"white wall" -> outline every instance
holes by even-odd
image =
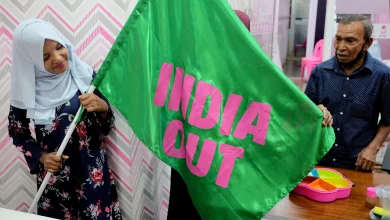
[[[296,1],[297,18],[304,18],[308,19],[309,17],[310,1],[311,0],[300,0]]]
[[[251,17],[251,10],[250,12],[251,6],[251,1],[253,0],[228,0],[233,9],[242,11],[246,13]]]
[[[288,38],[289,28],[290,8],[291,0],[280,0],[279,13],[278,36],[279,50],[280,58],[282,65],[286,61],[288,53]]]
[[[277,48],[272,48],[274,44],[273,43],[273,30],[274,20],[275,0],[227,0],[231,5],[233,9],[243,11],[247,13],[251,19],[251,31],[253,35],[265,53],[270,57],[271,57],[272,50]],[[278,38],[279,50],[278,52],[280,57],[281,63],[285,62],[287,56],[288,44],[288,31],[290,12],[290,8],[291,0],[280,0],[279,14],[278,21]],[[270,28],[257,28],[260,26],[265,26]],[[306,0],[300,0],[303,1],[308,1]]]

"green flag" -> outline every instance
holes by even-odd
[[[183,177],[187,185],[194,204],[203,219],[219,220],[258,219],[267,213],[275,204],[286,196],[309,172],[319,160],[329,150],[335,139],[332,127],[322,127],[322,113],[268,58],[225,0],[140,0],[120,33],[93,83],[124,116],[137,137],[160,159],[178,171]]]

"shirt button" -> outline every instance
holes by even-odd
[[[337,128],[337,131],[340,131],[340,128]]]
[[[339,146],[337,145],[339,144],[335,144],[335,147]]]
[[[346,97],[346,94],[343,94],[343,97]]]
[[[343,112],[340,112],[340,115],[343,115]]]
[[[349,80],[349,77],[345,78],[348,80]]]
[[[335,162],[336,160],[334,157],[333,161]]]

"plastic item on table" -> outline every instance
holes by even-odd
[[[366,191],[366,195],[365,204],[366,207],[372,209],[377,205],[378,205],[378,198],[376,193],[376,189],[373,187],[368,187]]]
[[[373,211],[375,210],[373,209],[372,209],[369,214],[370,220],[379,220],[383,219],[380,217],[375,215]]]
[[[386,210],[382,208],[375,206],[370,212],[370,219],[373,220],[390,220],[390,211],[388,210]]]
[[[390,210],[390,186],[387,186],[382,185],[375,187],[377,196],[379,198],[381,205],[382,208],[386,210]]]
[[[342,175],[341,173],[335,170],[326,168],[314,168],[308,175],[293,191],[298,194],[302,195],[310,199],[320,202],[331,202],[335,200],[340,199],[346,198],[350,196],[351,190],[353,183]]]

